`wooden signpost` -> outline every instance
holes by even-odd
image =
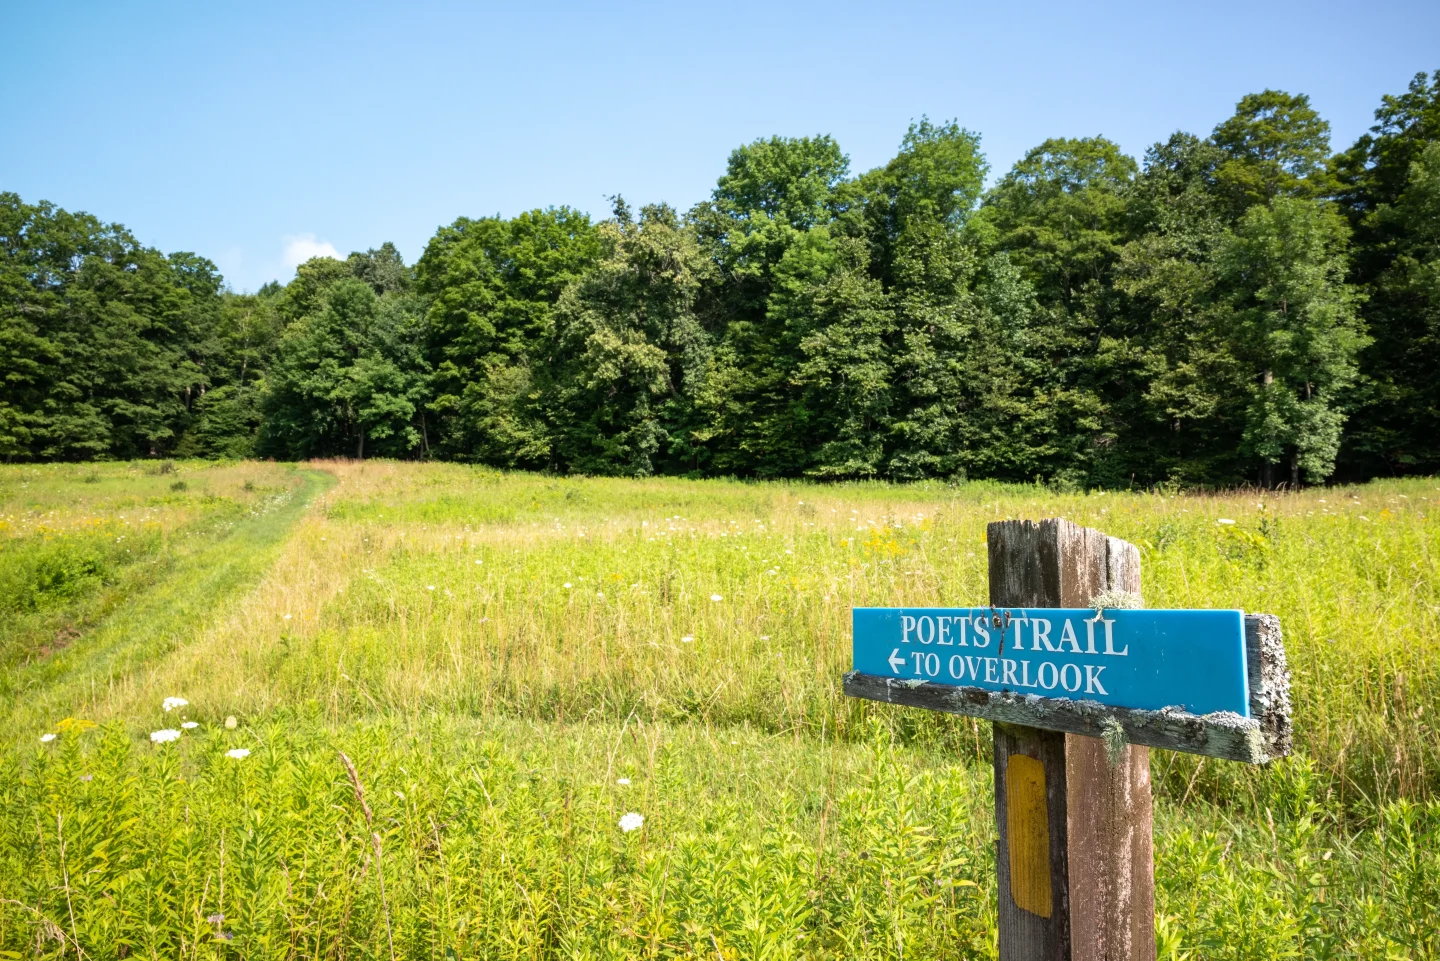
[[[1150,746],[1258,764],[1290,753],[1289,681],[1277,617],[1230,611],[1145,611],[1140,608],[1140,554],[1133,545],[1063,520],[996,522],[988,526],[990,604],[982,608],[856,608],[854,615],[854,670],[844,678],[845,693],[852,696],[993,720],[999,899],[999,948],[1002,961],[1152,961],[1155,957]]]

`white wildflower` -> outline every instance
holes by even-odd
[[[570,582],[565,582],[563,585],[564,588],[568,589],[572,588],[572,583]]]
[[[1227,518],[1219,518],[1216,523],[1222,525],[1233,525],[1237,522],[1235,520]]]
[[[162,703],[162,708],[167,713],[176,708],[186,706],[190,703],[186,699],[179,697],[166,697]]]
[[[242,748],[236,748],[226,752],[226,757],[238,760],[243,759],[249,756],[250,752],[248,749]]]
[[[40,738],[41,743],[47,743],[54,740],[57,735],[53,733],[44,733]]]
[[[622,816],[618,823],[619,827],[626,833],[636,830],[642,827],[644,822],[644,817],[636,812],[629,812]]]
[[[631,780],[625,777],[617,778],[617,784],[623,786],[628,786],[631,784]]]
[[[162,729],[151,732],[150,738],[155,744],[164,743],[176,740],[180,738],[181,732],[175,729]]]
[[[693,643],[694,639],[693,635],[686,635],[681,638],[681,643]]]
[[[198,722],[190,721],[186,721],[181,724],[182,729],[189,730],[193,730],[199,726]]]
[[[435,585],[427,585],[427,590],[432,591],[436,590]]]
[[[712,594],[710,598],[712,602],[719,602],[723,600],[722,595],[718,594]]]

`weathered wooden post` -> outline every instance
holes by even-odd
[[[855,609],[855,670],[845,677],[846,694],[993,720],[1000,955],[1002,961],[1146,961],[1155,958],[1151,797],[1148,748],[1153,746],[1255,763],[1290,753],[1288,680],[1277,618],[1234,611],[1140,611],[1140,555],[1133,545],[1063,520],[997,522],[988,526],[990,607],[961,609]]]

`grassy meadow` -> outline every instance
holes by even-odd
[[[1064,516],[1139,544],[1149,607],[1237,607],[1280,615],[1294,679],[1297,757],[1260,769],[1155,751],[1157,915],[1161,958],[1440,958],[1440,575],[1440,480],[1420,479],[1277,494],[1066,493],[1000,484],[835,485],[535,477],[454,465],[351,462],[0,466],[0,958],[822,958],[994,958],[993,820],[988,724],[844,699],[851,606],[983,603],[986,597],[985,523],[1007,517]]]

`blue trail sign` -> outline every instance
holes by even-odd
[[[1062,519],[996,521],[987,526],[990,607],[853,609],[853,669],[842,678],[847,696],[994,721],[998,956],[1001,961],[1155,960],[1151,746],[1258,764],[1289,754],[1292,746],[1288,675],[1278,617],[1231,610],[1133,610],[1140,597],[1140,553],[1134,545]]]
[[[1092,702],[1112,707],[1151,711],[1174,709],[1196,716],[1227,712],[1240,718],[1251,717],[1244,616],[1239,610],[1116,610],[987,608],[855,608],[853,614],[855,672],[908,682],[976,688],[988,691]]]

